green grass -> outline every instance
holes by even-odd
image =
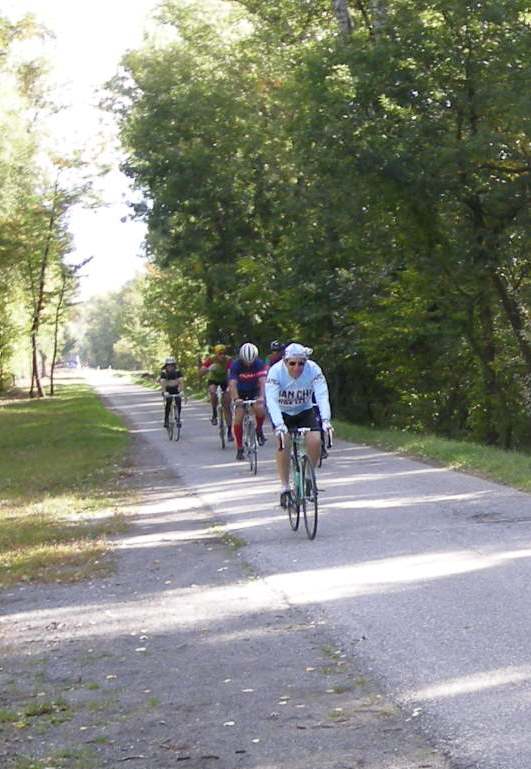
[[[108,568],[106,537],[124,530],[124,520],[115,510],[119,501],[117,481],[128,443],[127,429],[117,417],[105,409],[92,389],[81,383],[60,384],[57,397],[42,399],[21,399],[0,401],[0,454],[2,458],[2,474],[0,478],[0,587],[24,580],[76,580]]]
[[[401,453],[426,461],[439,463],[451,469],[478,475],[484,478],[508,485],[524,491],[531,492],[531,455],[463,441],[451,440],[429,435],[418,434],[393,430],[387,430],[355,425],[335,419],[334,424],[337,437],[352,442],[366,444]]]

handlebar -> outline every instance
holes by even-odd
[[[287,433],[279,433],[278,436],[279,446],[278,450],[283,451],[285,447],[285,435],[303,435],[307,433],[312,431],[311,428],[305,427],[297,428],[288,429]],[[333,428],[326,431],[327,435],[327,448],[332,448],[333,443],[332,438]]]

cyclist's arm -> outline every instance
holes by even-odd
[[[265,400],[265,388],[266,376],[266,372],[264,372],[264,375],[259,377],[258,381],[259,389],[259,393],[258,398],[264,400]]]
[[[279,403],[279,389],[280,391],[279,383],[275,378],[269,375],[265,381],[265,396],[268,410],[273,424],[276,428],[284,423]]]
[[[202,376],[206,375],[209,371],[210,366],[212,361],[208,358],[199,363],[199,375]]]
[[[159,378],[159,382],[161,389],[163,395],[166,391],[168,381],[166,376],[161,375]]]
[[[237,380],[232,378],[229,379],[228,387],[230,395],[232,401],[239,399],[239,396],[237,386]]]
[[[317,404],[319,408],[320,415],[323,422],[329,422],[331,418],[331,410],[329,400],[328,385],[320,367],[315,364],[315,375],[313,383],[315,398]]]

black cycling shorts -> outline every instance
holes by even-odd
[[[223,392],[225,392],[226,391],[228,386],[228,382],[226,381],[222,383],[211,380],[208,380],[207,384],[210,386],[211,385],[219,386],[220,386]]]
[[[240,399],[245,401],[250,400],[255,400],[259,398],[259,390],[247,391],[242,392],[238,388],[238,396]]]
[[[320,427],[316,418],[315,412],[313,408],[311,408],[293,416],[282,412],[282,415],[284,422],[288,429],[299,428],[310,428],[311,431],[320,431]]]

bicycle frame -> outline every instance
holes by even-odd
[[[240,407],[244,409],[244,413],[242,425],[243,431],[243,446],[246,458],[249,462],[251,472],[256,475],[257,471],[258,446],[254,415],[250,408],[256,403],[258,399],[250,400],[244,400],[238,399],[234,405],[235,409]]]

